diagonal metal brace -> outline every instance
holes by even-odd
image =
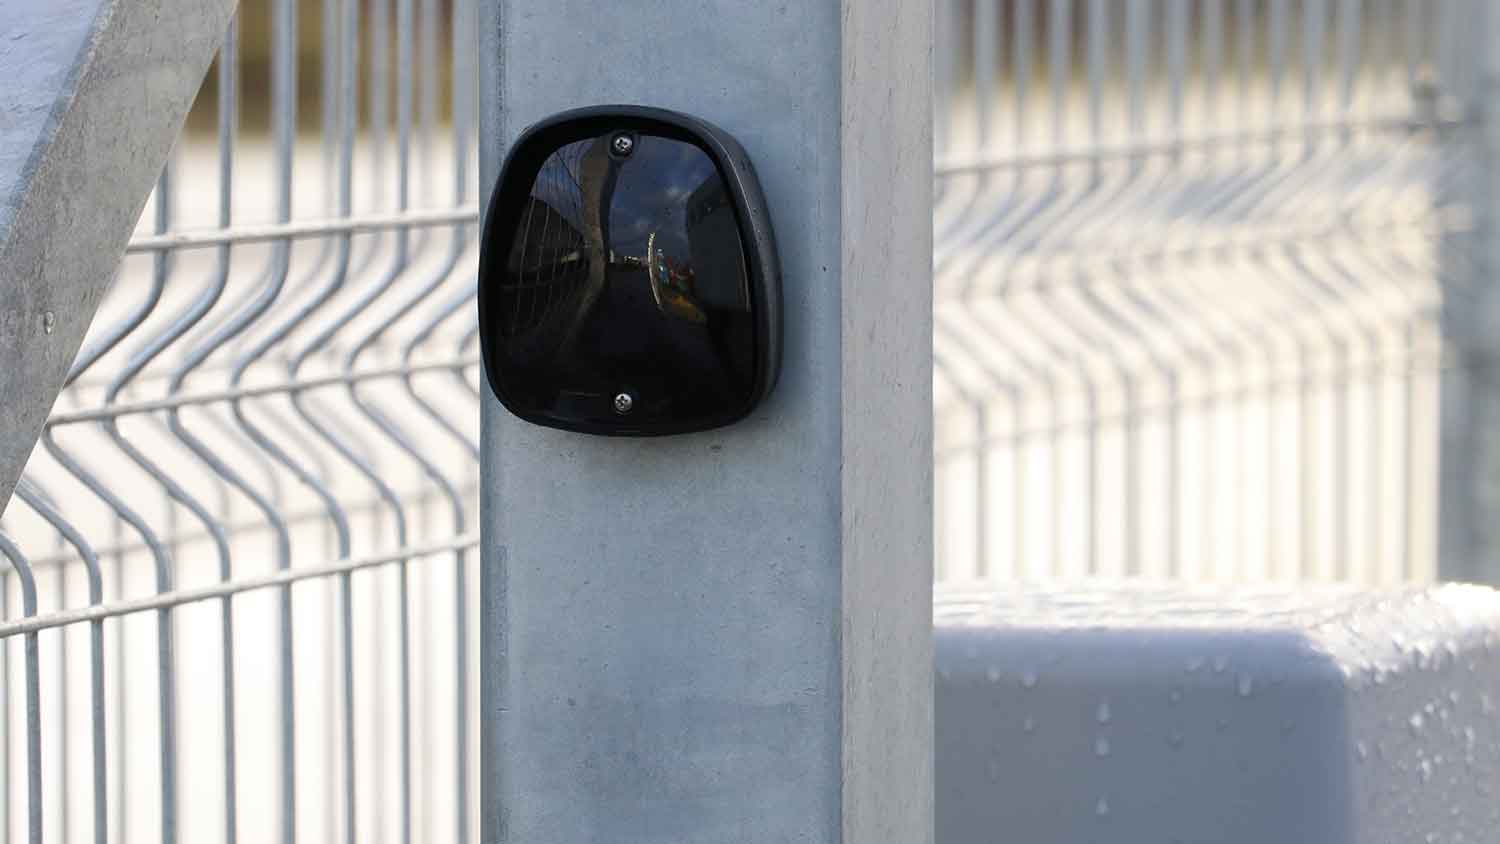
[[[228,26],[237,0],[0,0],[0,247],[0,510],[4,509],[124,251],[130,235]]]

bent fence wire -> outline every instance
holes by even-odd
[[[478,373],[475,320],[474,0],[247,1],[199,101],[214,130],[189,129],[161,180],[3,522],[0,639],[0,827],[6,840],[468,841],[473,837]],[[1438,315],[1444,290],[1470,279],[1477,117],[1461,103],[1478,80],[1477,0],[938,0],[935,241],[938,578],[946,584],[1123,575],[1235,581],[1266,579],[1424,580],[1434,575],[1439,381],[1447,367]],[[251,71],[261,43],[269,46],[268,119],[260,124]]]

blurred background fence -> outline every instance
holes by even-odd
[[[936,361],[938,570],[941,581],[1004,581],[1099,575],[1218,580],[1309,579],[1370,583],[1429,579],[1436,576],[1441,383],[1463,360],[1444,346],[1442,310],[1446,286],[1475,281],[1476,183],[1482,182],[1475,103],[1485,54],[1483,3],[1439,2],[1189,0],[980,3],[940,3],[937,66]]]
[[[477,501],[478,371],[474,312],[476,199],[474,3],[421,0],[246,1],[146,211],[3,523],[17,573],[7,577],[2,709],[5,840],[155,840],[463,841],[473,839],[472,589]]]
[[[5,646],[0,651],[0,831],[7,840],[222,840],[467,841],[474,832],[473,696],[479,380],[475,340],[475,0],[247,0],[146,212],[0,529]],[[1207,580],[1426,581],[1439,575],[1439,525],[1451,498],[1472,495],[1452,443],[1475,437],[1476,358],[1450,315],[1486,278],[1485,2],[1477,0],[936,0],[935,326],[938,579],[947,587],[1101,576]]]

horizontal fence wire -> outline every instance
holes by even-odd
[[[474,837],[479,362],[476,318],[475,0],[246,0],[0,526],[0,757],[0,840],[458,842]],[[1465,187],[1478,181],[1479,0],[934,0],[939,30],[935,64],[935,412],[937,579],[945,587],[1084,577],[1401,582],[1433,578],[1441,385],[1466,376],[1441,334],[1444,296],[1477,278],[1479,214]]]

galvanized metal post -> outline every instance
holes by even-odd
[[[1439,575],[1441,579],[1500,584],[1500,281],[1495,273],[1500,272],[1500,50],[1500,9],[1489,3],[1477,4],[1476,21],[1465,19],[1466,29],[1451,36],[1472,39],[1454,60],[1475,62],[1479,73],[1457,73],[1453,66],[1440,73],[1437,97],[1452,97],[1478,121],[1471,147],[1480,176],[1467,186],[1463,198],[1471,205],[1475,230],[1444,238],[1443,275],[1442,327],[1445,362],[1442,378],[1441,463],[1439,481]]]
[[[919,844],[932,841],[931,510],[931,5],[897,0],[747,4],[733,0],[485,0],[482,4],[482,187],[487,194],[507,146],[525,126],[563,108],[631,102],[692,112],[735,134],[753,158],[770,203],[785,277],[785,362],[778,390],[749,420],[718,432],[647,440],[605,439],[538,428],[511,418],[487,392],[483,408],[482,763],[483,841],[737,844],[778,841]]]
[[[0,75],[7,91],[0,99],[0,397],[0,510],[4,509],[70,367],[139,216],[237,5],[231,0],[0,0]]]

